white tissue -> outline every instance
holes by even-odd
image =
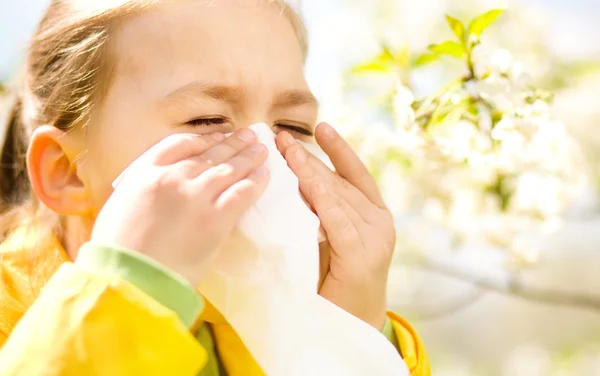
[[[330,375],[365,376],[409,375],[406,366],[392,344],[377,330],[319,296],[317,290],[319,274],[318,219],[303,201],[298,189],[298,181],[275,146],[274,135],[266,124],[251,126],[270,153],[265,165],[271,170],[271,180],[263,196],[242,218],[233,236],[219,251],[214,265],[206,272],[198,289],[233,327],[265,373],[274,376],[309,376]]]
[[[332,170],[334,170],[335,169],[327,154],[317,145],[313,143],[304,142],[299,140],[296,141],[299,143],[313,155],[319,159],[328,167]]]

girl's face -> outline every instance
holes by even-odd
[[[303,74],[303,53],[297,36],[290,21],[277,6],[255,1],[227,0],[213,2],[191,1],[172,2],[123,21],[114,31],[109,58],[115,61],[110,89],[97,108],[86,134],[85,153],[79,164],[79,175],[89,188],[95,207],[99,210],[112,192],[111,183],[128,165],[159,140],[173,133],[192,133],[231,132],[258,122],[268,123],[275,132],[286,130],[305,140],[309,140],[316,122],[317,104],[308,87]]]

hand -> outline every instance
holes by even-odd
[[[364,321],[381,330],[386,321],[386,288],[389,268],[395,244],[395,232],[392,215],[385,205],[374,179],[351,148],[331,126],[323,123],[316,128],[316,141],[330,158],[337,172],[331,171],[324,163],[309,153],[288,134],[284,132],[280,133],[277,138],[278,149],[286,159],[289,166],[299,178],[300,190],[321,220],[321,224],[329,241],[321,244],[321,268],[322,280],[319,291],[320,295]]]
[[[131,165],[118,181],[114,192],[100,212],[94,226],[91,240],[121,246],[144,254],[167,266],[187,279],[194,285],[198,283],[204,266],[221,244],[231,233],[237,221],[258,199],[266,187],[269,177],[265,167],[261,167],[266,160],[268,152],[264,145],[257,143],[256,133],[248,129],[243,129],[226,138],[223,134],[203,135],[176,134],[168,137],[154,146]]]

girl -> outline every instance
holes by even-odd
[[[300,182],[300,189],[319,217],[329,240],[322,248],[320,295],[378,329],[393,342],[414,376],[430,374],[423,346],[406,321],[385,310],[385,285],[395,239],[392,219],[373,180],[347,143],[326,123],[315,127],[318,106],[305,81],[303,67],[307,49],[304,28],[296,14],[280,1],[118,0],[109,1],[53,0],[31,42],[24,78],[8,126],[1,157],[2,243],[0,253],[0,375],[256,375],[263,374],[230,326],[193,289],[209,257],[230,234],[239,218],[260,196],[270,176],[262,166],[267,152],[247,125],[265,121],[277,134],[277,145]],[[307,152],[295,139],[308,141],[314,137],[336,166],[336,174]],[[112,183],[129,165],[128,172],[113,191]]]

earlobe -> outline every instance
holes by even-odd
[[[72,136],[63,131],[51,126],[41,126],[36,129],[31,139],[27,154],[27,166],[32,189],[36,195],[45,205],[58,214],[69,215],[81,215],[89,213],[92,207],[87,188],[78,175],[75,158],[81,152],[77,150],[76,143],[72,140]]]

